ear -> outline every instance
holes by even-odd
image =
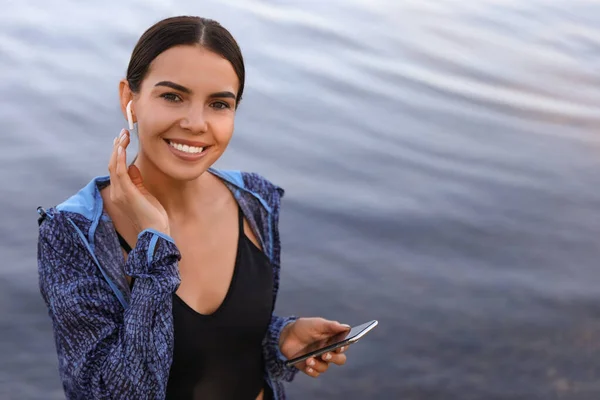
[[[133,93],[130,89],[129,85],[126,79],[122,79],[119,84],[119,90],[121,110],[123,115],[126,121],[128,119],[127,112],[127,106],[130,101],[133,101]],[[131,113],[133,118],[133,123],[138,122],[135,113],[134,106],[132,103],[131,109]]]

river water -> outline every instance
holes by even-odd
[[[234,139],[218,167],[258,171],[286,189],[282,219],[283,267],[278,314],[324,315],[353,325],[377,318],[381,325],[348,352],[348,364],[313,380],[301,374],[288,388],[291,399],[424,399],[429,400],[600,399],[600,189],[600,141],[596,132],[600,118],[600,5],[597,1],[417,0],[241,1],[114,1],[94,2],[3,0],[0,15],[0,124],[4,146],[0,147],[1,210],[0,241],[0,399],[62,399],[50,323],[37,288],[35,207],[56,205],[97,175],[104,174],[113,138],[124,124],[117,104],[117,86],[138,36],[154,22],[170,15],[190,14],[216,18],[238,38],[247,62],[247,90],[238,114]]]

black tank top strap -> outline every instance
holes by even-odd
[[[118,240],[122,249],[128,254],[132,251],[131,247],[118,231],[115,230],[116,234],[117,234]],[[131,277],[130,283],[129,284],[129,288],[132,289],[135,281],[135,277]]]
[[[241,206],[238,205],[238,209],[239,227],[239,232],[240,238],[243,237],[244,233],[244,215]]]
[[[130,253],[132,249],[131,247],[118,231],[116,231],[116,232],[118,239],[119,242],[124,251],[129,254]]]

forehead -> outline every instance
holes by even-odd
[[[146,85],[151,86],[160,81],[170,81],[184,86],[196,93],[210,93],[227,90],[237,94],[239,87],[239,80],[230,62],[221,56],[199,45],[174,46],[165,51],[155,58],[151,64],[147,75],[142,86]]]

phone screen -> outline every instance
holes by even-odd
[[[354,327],[346,331],[324,339],[314,342],[307,346],[290,358],[288,362],[292,361],[297,358],[298,358],[321,349],[341,343],[350,341],[360,335],[363,331],[376,323],[375,321],[371,321]]]

